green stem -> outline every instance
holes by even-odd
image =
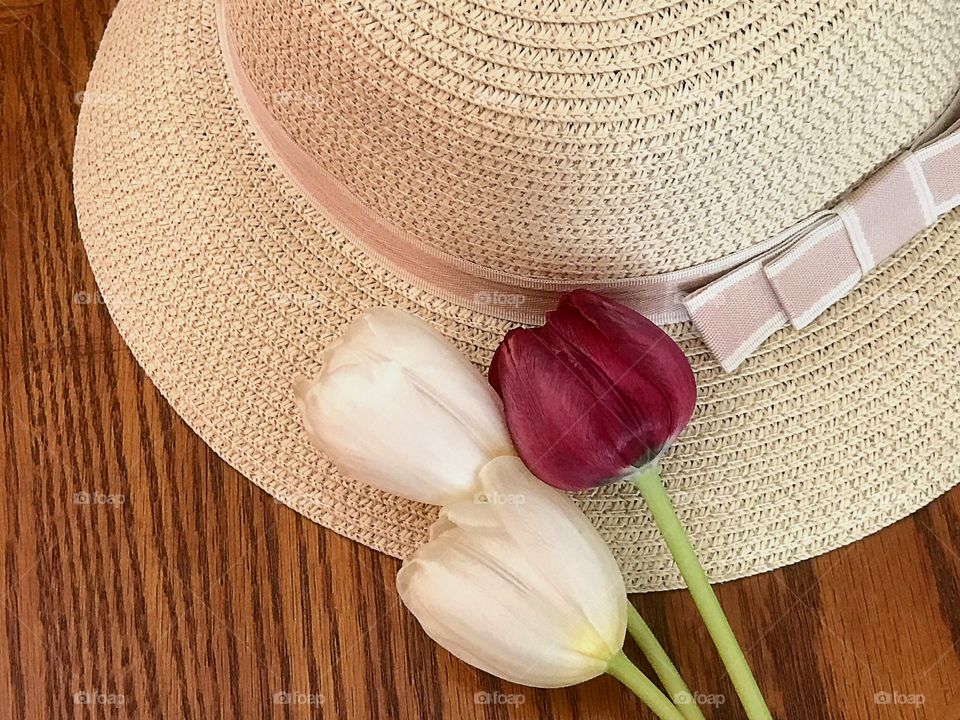
[[[607,673],[616,678],[633,692],[661,720],[684,720],[683,716],[674,704],[633,664],[621,650],[609,660],[607,668]]]
[[[706,720],[697,703],[694,696],[690,691],[676,667],[652,631],[631,603],[628,607],[628,630],[648,661],[685,720]]]
[[[644,497],[702,617],[750,720],[772,720],[772,716],[763,698],[752,672],[704,571],[676,514],[664,487],[657,467],[651,466],[644,469],[631,478]]]

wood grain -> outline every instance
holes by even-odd
[[[30,14],[30,11],[40,5],[43,0],[4,0],[0,5],[0,36],[24,22]]]
[[[110,322],[86,263],[72,208],[70,170],[78,98],[113,4],[110,0],[49,1],[15,17],[0,44],[0,328],[0,421],[2,428],[0,691],[3,718],[541,718],[638,718],[649,716],[608,677],[565,691],[536,691],[513,686],[470,669],[433,645],[399,604],[392,586],[398,563],[314,525],[274,501],[219,460],[172,412],[137,365]],[[953,492],[911,518],[850,547],[790,568],[718,588],[778,719],[960,718],[960,492]],[[727,680],[685,593],[661,593],[633,598],[701,693],[726,699],[704,709],[712,720],[743,718]]]

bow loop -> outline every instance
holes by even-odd
[[[764,272],[789,322],[797,329],[803,329],[826,309],[856,286],[862,277],[862,268],[857,254],[842,222],[836,217],[821,223],[779,256],[764,265]]]
[[[768,338],[788,322],[797,330],[805,327],[860,283],[862,278],[925,229],[932,226],[940,216],[960,205],[960,121],[944,133],[913,151],[905,153],[864,181],[833,209],[815,215],[773,239],[773,246],[683,299],[688,314],[710,350],[726,371],[731,372]]]
[[[934,223],[938,214],[926,179],[917,157],[913,153],[907,152],[866,180],[835,208],[845,228],[865,274],[881,263],[917,234]]]
[[[914,154],[920,169],[927,184],[933,204],[933,209],[936,216],[947,213],[960,205],[960,120],[944,136],[916,150]]]

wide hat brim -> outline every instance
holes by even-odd
[[[401,307],[430,321],[481,367],[511,324],[458,307],[408,283],[364,253],[275,166],[247,119],[229,82],[219,46],[214,0],[122,1],[108,26],[84,98],[75,157],[75,193],[81,231],[102,297],[134,355],[173,407],[223,459],[280,500],[326,527],[391,555],[404,557],[422,541],[436,509],[397,499],[343,476],[310,445],[302,430],[291,390],[294,377],[318,372],[322,352],[349,320],[373,305]],[[960,455],[955,451],[960,403],[960,301],[960,212],[954,210],[803,331],[783,329],[731,376],[719,369],[688,324],[668,327],[694,364],[700,396],[695,418],[664,462],[664,475],[674,502],[712,579],[724,581],[772,569],[846,545],[911,513],[951,487],[960,477]],[[612,485],[577,499],[613,548],[631,591],[672,588],[682,582],[640,498],[630,486]]]

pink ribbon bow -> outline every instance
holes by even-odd
[[[788,323],[800,330],[856,286],[864,276],[925,229],[934,225],[939,217],[960,205],[960,120],[932,140],[900,156],[863,182],[834,208],[816,214],[773,239],[773,247],[685,297],[682,303],[708,348],[727,372],[733,371],[769,337]]]

